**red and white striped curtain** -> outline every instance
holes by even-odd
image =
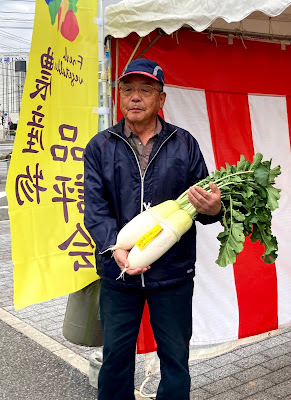
[[[262,246],[246,241],[243,252],[239,256],[236,263],[225,268],[218,267],[215,263],[219,248],[219,243],[215,236],[223,229],[219,223],[212,226],[203,226],[197,222],[197,249],[198,253],[193,304],[193,331],[192,344],[203,344],[216,343],[251,336],[291,324],[291,265],[289,255],[291,232],[291,215],[290,188],[291,178],[290,141],[288,121],[287,102],[285,96],[267,96],[199,91],[171,87],[167,87],[167,104],[164,110],[165,119],[177,125],[181,125],[195,136],[199,143],[210,171],[220,168],[226,161],[231,164],[236,163],[242,153],[251,161],[255,152],[261,152],[266,160],[272,158],[273,166],[281,165],[282,173],[276,180],[276,186],[282,189],[279,209],[273,213],[272,231],[278,240],[279,254],[275,264],[266,265],[260,258],[263,252]]]
[[[197,223],[197,260],[193,304],[193,328],[192,345],[206,346],[248,337],[291,325],[291,264],[289,254],[291,239],[291,159],[290,154],[291,132],[291,81],[289,76],[291,68],[291,45],[282,51],[280,44],[234,41],[233,45],[229,45],[227,39],[219,38],[211,41],[206,35],[181,30],[178,37],[164,36],[143,56],[156,61],[164,68],[167,98],[163,112],[165,120],[188,130],[198,141],[210,172],[228,163],[235,164],[242,154],[250,161],[256,152],[262,153],[265,160],[272,159],[272,166],[281,165],[282,173],[276,180],[276,187],[282,189],[279,207],[273,214],[272,230],[278,241],[279,253],[275,264],[267,265],[260,258],[264,249],[258,244],[253,244],[247,241],[235,264],[222,268],[215,264],[218,255],[219,243],[215,236],[223,229],[219,223],[206,226]],[[138,353],[145,353],[156,349],[149,323],[149,316],[146,308],[138,341]],[[137,41],[136,34],[120,41],[119,67],[121,72]]]

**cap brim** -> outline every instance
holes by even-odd
[[[129,75],[135,74],[140,75],[144,75],[159,82],[161,81],[155,76],[149,73],[142,71],[133,71],[122,75],[118,78],[118,82],[119,81],[125,77]]]

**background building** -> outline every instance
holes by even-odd
[[[29,53],[24,52],[22,53],[12,53],[0,53],[0,116],[1,118],[0,123],[5,126],[10,122],[14,124],[18,124],[19,115],[24,84],[28,60]]]

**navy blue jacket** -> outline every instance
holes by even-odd
[[[137,157],[127,138],[123,133],[124,118],[118,124],[95,135],[86,146],[85,153],[85,225],[96,245],[96,251],[97,271],[100,277],[116,285],[142,287],[142,280],[140,275],[134,276],[125,275],[125,280],[116,280],[120,273],[120,269],[117,265],[108,248],[115,244],[117,235],[120,229],[143,209],[143,204],[156,205],[166,200],[176,199],[179,195],[192,185],[209,175],[197,141],[189,132],[168,123],[160,119],[163,128],[156,141],[151,153],[146,171],[142,177]],[[191,229],[165,254],[153,264],[151,268],[144,275],[144,288],[155,288],[160,286],[171,285],[193,278],[196,255],[196,229],[194,223]],[[196,219],[204,224],[217,221],[220,217],[211,217],[199,214]]]

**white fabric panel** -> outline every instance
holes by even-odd
[[[219,250],[219,241],[215,238],[222,229],[220,223],[204,226],[197,222],[197,256],[193,303],[193,333],[190,345],[199,345],[222,342],[237,339],[238,335],[238,310],[236,292],[232,265],[222,269],[215,263]],[[165,87],[167,97],[164,110],[165,120],[181,127],[192,133],[198,141],[210,172],[215,171],[215,163],[212,146],[210,129],[204,91],[192,90],[173,87]]]
[[[164,89],[167,94],[164,110],[165,120],[189,131],[197,140],[210,172],[214,171],[216,169],[211,140],[211,136],[207,110],[205,94],[204,90],[197,90],[175,87],[166,85]]]
[[[191,340],[191,345],[202,345],[214,343],[220,343],[238,338],[238,329],[239,317],[235,284],[234,280],[233,267],[229,265],[225,268],[220,267],[214,262],[217,258],[219,250],[219,243],[216,237],[222,229],[221,224],[217,223],[212,226],[203,226],[197,223],[197,256],[193,303],[193,334]]]
[[[184,25],[188,25],[197,31],[201,32],[211,25],[218,17],[224,19],[228,23],[240,21],[256,10],[261,11],[269,16],[276,16],[282,13],[287,6],[291,4],[290,0],[226,0],[222,1],[188,0],[173,1],[167,0],[123,0],[117,4],[106,7],[105,12],[105,36],[110,35],[116,38],[126,37],[132,32],[137,32],[140,37],[145,36],[157,28],[162,28],[165,33],[170,34],[182,27]]]
[[[255,152],[261,152],[266,160],[272,158],[272,166],[281,165],[282,173],[276,180],[276,187],[283,189],[281,193],[281,198],[279,202],[279,209],[274,211],[272,221],[272,228],[273,234],[277,237],[279,250],[276,264],[278,288],[278,315],[279,327],[290,325],[291,319],[291,275],[290,250],[291,228],[291,164],[289,132],[287,114],[286,101],[285,97],[261,96],[251,95],[249,98],[249,104],[251,119],[254,146]]]

